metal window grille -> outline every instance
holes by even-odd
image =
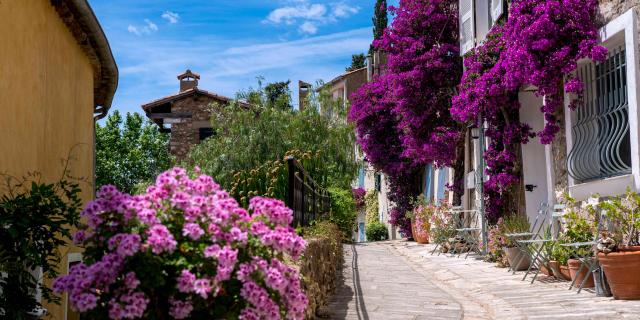
[[[573,147],[568,156],[568,164],[569,174],[579,183],[631,173],[631,159],[630,146],[626,59],[624,45],[611,50],[605,62],[601,63],[590,63],[580,67],[576,73],[585,85],[583,101],[575,111],[575,122],[572,127]]]

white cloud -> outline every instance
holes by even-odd
[[[150,30],[153,31],[158,31],[158,26],[154,23],[148,19],[146,19],[144,20],[147,25],[146,27]]]
[[[300,32],[307,34],[313,34],[317,33],[318,28],[315,23],[309,21],[305,21],[299,28]]]
[[[209,35],[195,39],[171,39],[151,37],[145,37],[137,41],[115,41],[114,51],[119,53],[125,63],[120,62],[120,74],[123,85],[119,89],[113,106],[130,111],[140,111],[140,105],[178,91],[178,82],[175,77],[188,68],[201,74],[200,88],[232,97],[239,90],[255,85],[255,76],[265,76],[268,81],[292,80],[296,85],[298,79],[310,82],[320,79],[328,80],[343,72],[345,66],[354,52],[366,51],[369,47],[372,35],[369,28],[362,28],[343,32],[288,41],[280,41],[258,44],[247,44],[245,39],[227,39]],[[297,88],[292,87],[292,92],[297,92]]]
[[[144,19],[145,25],[143,26],[138,26],[130,24],[128,25],[127,30],[130,33],[140,36],[144,34],[150,34],[159,30],[158,26],[155,23],[148,19]]]
[[[128,32],[132,33],[136,35],[141,35],[141,34],[140,30],[136,27],[132,25],[129,25],[127,29],[128,31]]]
[[[322,20],[326,18],[327,9],[325,5],[319,4],[314,4],[310,5],[306,4],[300,5],[295,7],[289,6],[284,7],[273,10],[267,17],[267,21],[277,24],[284,22],[288,24],[294,23],[296,19],[317,20]]]
[[[340,19],[347,18],[359,12],[360,8],[356,6],[352,6],[343,1],[329,4],[329,5],[314,3],[310,3],[309,0],[289,0],[285,6],[276,9],[270,12],[263,22],[274,24],[298,25],[298,29],[301,33],[308,34],[313,34],[317,33],[319,26],[334,22]]]
[[[167,20],[170,24],[177,24],[180,18],[179,14],[171,11],[165,11],[161,16],[162,18]]]
[[[359,7],[353,7],[348,5],[344,3],[339,3],[334,5],[332,9],[333,15],[334,17],[339,18],[346,18],[350,16],[358,13],[360,9]]]

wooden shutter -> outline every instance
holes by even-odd
[[[504,4],[503,0],[491,0],[491,15],[494,23],[495,22],[501,17],[501,16],[504,12]]]
[[[460,31],[460,43],[461,47],[460,50],[460,54],[463,55],[474,47],[474,29],[475,29],[473,16],[474,10],[474,0],[459,0]]]

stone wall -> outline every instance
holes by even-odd
[[[608,22],[619,16],[631,8],[638,7],[640,4],[640,0],[599,0],[599,12],[600,24],[603,25]]]
[[[192,114],[191,118],[185,118],[179,123],[172,123],[170,141],[170,152],[178,159],[183,159],[188,153],[192,146],[199,143],[199,128],[211,128],[210,120],[212,112],[212,104],[226,104],[226,102],[220,101],[204,95],[195,94],[173,102],[171,109],[171,113],[179,113],[188,112]]]
[[[307,239],[307,248],[299,265],[301,273],[303,277],[303,286],[309,300],[309,304],[306,311],[306,319],[317,319],[322,317],[327,312],[326,307],[331,294],[335,289],[337,285],[339,270],[343,263],[343,255],[342,246],[338,238],[334,239],[326,237],[319,237],[317,238]]]

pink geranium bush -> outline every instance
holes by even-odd
[[[89,203],[82,213],[87,225],[76,233],[74,241],[85,247],[84,263],[73,266],[67,276],[59,277],[54,283],[54,291],[58,293],[68,292],[70,306],[90,319],[186,319],[303,319],[307,299],[301,288],[301,280],[298,271],[283,263],[284,256],[297,261],[307,244],[290,226],[293,212],[279,200],[257,197],[250,200],[249,211],[243,208],[209,176],[203,175],[191,179],[183,168],[174,168],[158,176],[154,185],[150,186],[144,194],[133,196],[122,193],[112,186],[104,186],[98,191],[96,200]]]

